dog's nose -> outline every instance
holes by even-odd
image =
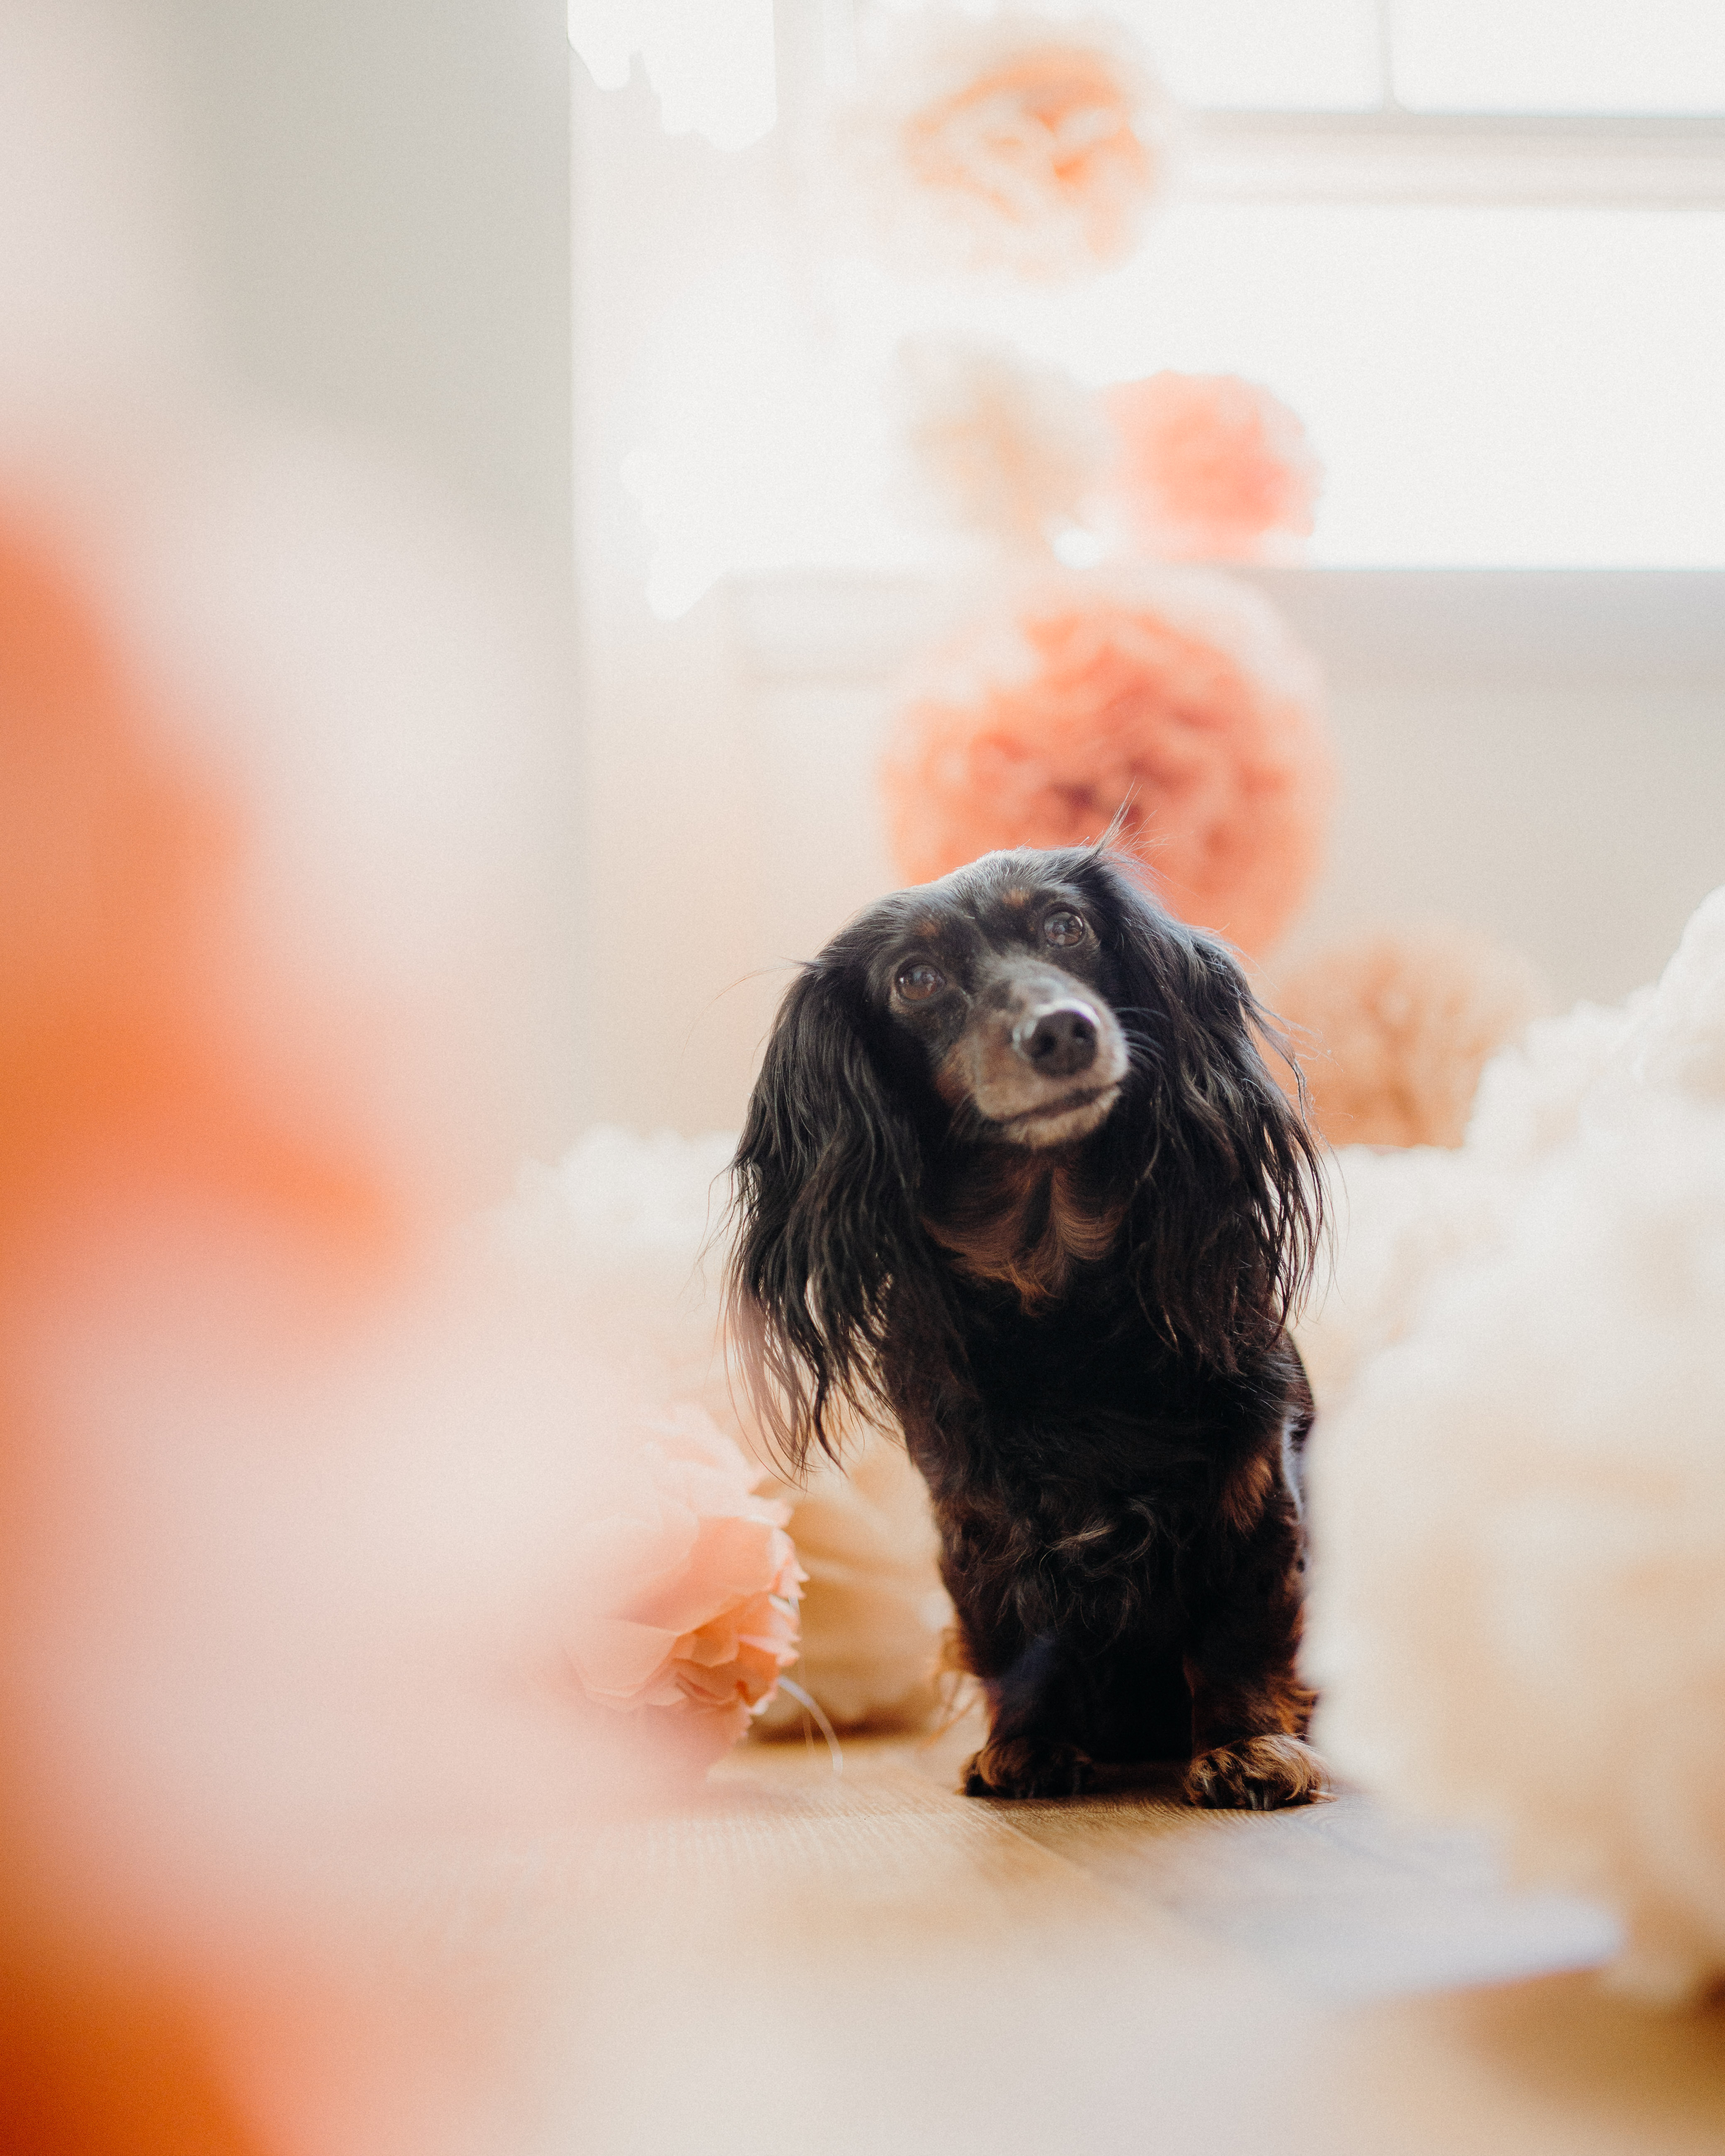
[[[1041,1075],[1051,1077],[1070,1077],[1090,1067],[1096,1053],[1097,1023],[1095,1014],[1081,1004],[1059,1004],[1026,1016],[1013,1029],[1013,1047]]]

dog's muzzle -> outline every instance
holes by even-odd
[[[942,1092],[950,1102],[968,1101],[1001,1141],[1039,1149],[1076,1142],[1101,1125],[1117,1103],[1129,1060],[1121,1028],[1105,1003],[1051,967],[1004,968],[938,1075]]]

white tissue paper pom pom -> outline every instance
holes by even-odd
[[[1107,444],[1097,399],[1065,370],[1029,363],[1008,346],[988,341],[931,338],[908,339],[900,350],[906,443],[924,490],[949,522],[1007,547],[1046,550],[1081,522],[1086,501],[1102,470]]]
[[[1645,1997],[1668,2001],[1700,1991],[1725,1969],[1725,891],[1700,908],[1658,988],[1613,1014],[1584,1010],[1534,1029],[1528,1048],[1492,1069],[1467,1143],[1455,1154],[1341,1159],[1348,1206],[1335,1290],[1303,1336],[1323,1377],[1311,1464],[1314,1566],[1307,1667],[1324,1691],[1317,1734],[1340,1770],[1425,1813],[1496,1829],[1522,1879],[1594,1896],[1621,1915],[1629,1943],[1615,1976]]]

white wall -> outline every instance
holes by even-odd
[[[543,918],[529,931],[544,978],[525,1050],[533,1064],[522,1142],[553,1152],[587,1119],[589,1078],[577,1014],[580,914],[578,735],[574,696],[570,54],[562,0],[118,0],[128,19],[156,46],[218,379],[255,405],[345,439],[362,457],[403,468],[426,487],[432,515],[452,509],[477,547],[536,607],[550,655],[565,661],[568,700],[536,747],[542,823],[521,839],[542,863]]]
[[[743,153],[723,152],[695,135],[666,140],[639,69],[629,90],[601,93],[578,66],[575,81],[577,258],[583,290],[604,295],[603,311],[583,311],[577,321],[578,528],[587,797],[582,1014],[594,1077],[594,1111],[601,1119],[699,1129],[736,1122],[769,992],[741,978],[760,965],[762,879],[774,843],[751,780],[749,688],[736,662],[726,608],[716,593],[675,624],[656,620],[648,607],[649,536],[620,474],[624,458],[651,435],[655,360],[683,294],[752,230],[770,230],[783,146],[781,130]]]
[[[1725,880],[1725,576],[1712,572],[1327,572],[1259,578],[1328,665],[1332,719],[1343,783],[1327,875],[1286,947],[1289,957],[1363,924],[1435,915],[1476,926],[1526,951],[1547,972],[1559,1002],[1616,999],[1658,972],[1698,899]]]
[[[567,567],[572,543],[569,49],[560,0],[133,0],[160,29],[218,344],[237,374],[262,395],[402,457],[476,513]]]

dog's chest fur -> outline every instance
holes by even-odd
[[[927,1230],[965,1279],[1003,1286],[1027,1310],[1044,1307],[1066,1294],[1079,1268],[1106,1258],[1119,1234],[1125,1208],[1099,1197],[1074,1161],[1042,1159],[999,1147],[983,1152],[965,1176],[948,1183],[923,1218]]]
[[[932,1185],[923,1225],[947,1260],[967,1350],[965,1379],[949,1371],[937,1396],[919,1383],[915,1352],[891,1375],[911,1452],[929,1485],[952,1575],[1010,1577],[1042,1623],[1077,1622],[1101,1635],[1130,1625],[1178,1628],[1195,1564],[1206,1572],[1216,1559],[1216,1540],[1246,1529],[1282,1481],[1281,1440],[1288,1374],[1274,1353],[1262,1368],[1223,1373],[1175,1348],[1149,1323],[1120,1258],[1124,1206],[1101,1195],[1081,1159],[1026,1158],[1002,1149],[977,1155]]]

